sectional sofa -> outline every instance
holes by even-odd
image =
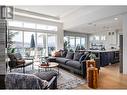
[[[59,63],[60,67],[66,68],[67,69],[71,71],[72,72],[77,73],[81,75],[82,75],[83,78],[86,78],[86,60],[89,60],[90,59],[89,55],[91,54],[87,52],[74,52],[76,53],[72,52],[64,52],[66,51],[62,52],[61,56],[53,57],[49,57],[48,60],[50,62],[55,62]],[[96,59],[95,58],[96,64],[98,69],[100,69],[100,66],[98,61],[100,60]]]

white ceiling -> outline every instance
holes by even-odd
[[[17,6],[15,7],[21,9],[25,10],[39,13],[52,16],[59,17],[60,19],[63,23],[63,28],[66,30],[76,32],[91,33],[101,31],[105,31],[112,30],[110,31],[117,30],[121,30],[122,26],[122,15],[125,13],[127,13],[127,6]],[[118,20],[116,21],[113,19],[116,17],[118,17]]]
[[[71,12],[76,10],[82,6],[65,6],[67,5],[59,6],[55,6],[51,5],[53,6],[49,5],[51,6],[16,6],[16,8],[25,10],[39,13],[48,15],[57,17],[61,17],[71,13]]]

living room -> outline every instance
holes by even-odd
[[[127,84],[125,81],[127,80],[126,55],[127,50],[126,49],[126,14],[127,6],[85,6],[81,5],[75,6],[68,5],[54,6],[28,6],[25,5],[21,6],[12,6],[14,12],[13,19],[7,19],[7,44],[6,51],[5,55],[6,63],[0,66],[5,66],[1,70],[2,73],[7,74],[6,79],[6,83],[1,86],[6,85],[4,89],[38,89],[85,89],[89,89],[93,88],[100,89],[104,89],[127,88]],[[38,85],[30,84],[33,80],[36,81],[35,76],[41,78],[43,83],[43,87],[39,87]],[[89,68],[93,68],[95,63],[96,63],[94,70],[95,76],[90,77],[91,73],[89,72]],[[16,86],[14,85],[21,80],[17,78],[21,78],[26,77],[21,83]],[[29,86],[21,84],[25,82],[30,83]],[[92,84],[94,79],[96,81],[94,87]],[[87,65],[91,63],[88,69]],[[28,74],[33,77],[27,77]],[[110,80],[112,84],[108,82]],[[32,81],[28,81],[28,79]],[[91,79],[92,81],[88,80]]]

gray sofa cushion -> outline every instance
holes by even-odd
[[[74,53],[72,52],[67,52],[66,58],[69,59],[73,59],[73,57]]]
[[[57,73],[52,71],[49,71],[47,72],[36,73],[33,75],[35,75],[43,80],[49,81],[54,77],[52,76],[57,76]]]
[[[81,69],[81,65],[79,61],[75,61],[72,60],[68,61],[65,63],[69,66],[73,67],[77,69]]]
[[[84,53],[76,52],[74,54],[73,60],[75,61],[79,61],[80,58],[83,54]]]
[[[64,64],[68,61],[71,59],[62,58],[60,57],[56,57],[56,62]]]

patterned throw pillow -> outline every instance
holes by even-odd
[[[82,55],[79,60],[80,64],[83,60],[89,60],[90,58],[89,57],[89,53],[86,53]]]

